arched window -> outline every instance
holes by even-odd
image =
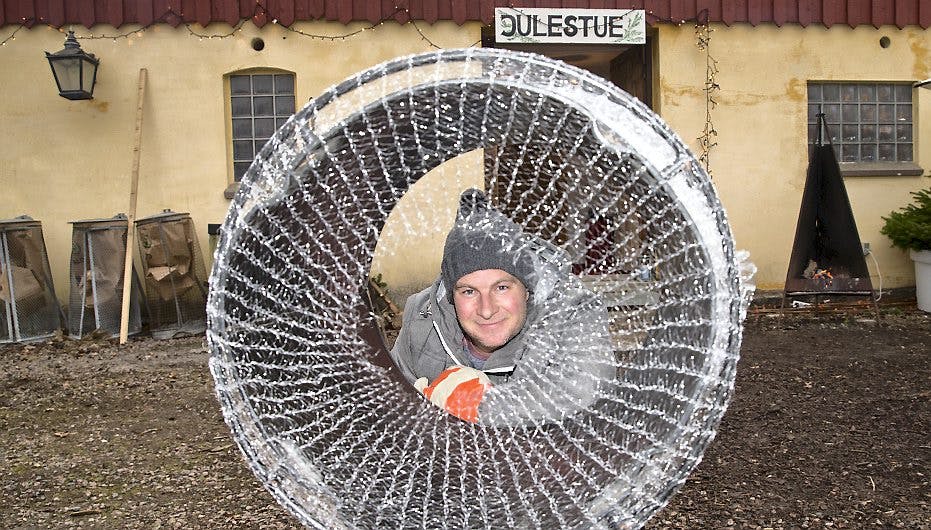
[[[227,85],[229,97],[229,118],[231,171],[234,183],[240,181],[257,153],[274,133],[295,111],[295,74],[281,70],[257,69],[234,72],[227,75]]]

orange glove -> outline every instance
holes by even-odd
[[[473,423],[477,422],[478,412],[478,407],[482,400],[486,389],[492,386],[488,376],[482,372],[466,366],[456,366],[447,369],[440,373],[434,381],[428,385],[428,380],[424,377],[417,380],[413,386],[419,390],[436,406],[459,418]]]

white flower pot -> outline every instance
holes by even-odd
[[[920,310],[927,312],[931,312],[931,250],[924,250],[920,251],[910,250],[910,256],[915,264],[916,289],[917,305]]]

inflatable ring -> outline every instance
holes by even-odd
[[[708,176],[680,139],[648,108],[601,77],[544,57],[492,49],[444,50],[397,59],[361,72],[312,100],[275,134],[246,173],[220,232],[208,301],[210,364],[223,414],[249,465],[277,500],[307,526],[320,528],[639,527],[665,503],[699,461],[723,413],[732,390],[749,290],[745,265],[734,247],[727,220]],[[430,170],[460,154],[483,149],[488,190],[502,210],[567,257],[575,274],[597,293],[612,318],[614,375],[585,406],[545,421],[470,424],[440,412],[414,391],[392,368],[365,293],[373,253],[388,216],[405,192]]]

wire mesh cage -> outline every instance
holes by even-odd
[[[14,219],[0,221],[0,343],[39,340],[52,336],[61,328],[61,312],[54,290],[42,229],[41,222],[24,215]]]
[[[127,230],[128,221],[125,215],[119,214],[113,218],[72,221],[73,231],[70,270],[70,287],[68,328],[70,337],[79,338],[98,330],[113,336],[119,336],[121,322]],[[142,328],[142,312],[140,306],[141,286],[133,269],[130,297],[128,335],[137,334]]]
[[[142,262],[146,298],[150,321],[150,330],[154,338],[163,338],[202,333],[206,328],[206,272],[202,255],[197,239],[193,222],[189,214],[166,211],[136,221],[137,239]]]

